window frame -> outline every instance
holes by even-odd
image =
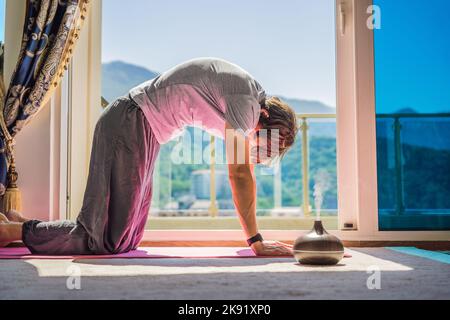
[[[365,25],[368,18],[367,8],[372,4],[372,0],[336,0],[336,64],[337,106],[336,110],[338,205],[338,229],[332,232],[342,239],[349,241],[434,241],[450,240],[450,231],[378,231],[375,111],[373,48],[373,32]],[[91,2],[90,13],[77,45],[67,78],[63,84],[63,109],[68,118],[67,125],[68,144],[66,149],[68,159],[67,174],[60,175],[67,178],[67,217],[74,219],[80,210],[87,177],[90,148],[95,124],[102,111],[100,104],[101,92],[101,44],[101,12],[102,0]],[[243,241],[244,233],[240,230],[145,230],[143,241],[157,242],[178,241]],[[299,230],[260,230],[265,237],[282,240],[293,240],[298,236]],[[344,223],[353,223],[355,230],[344,230]]]

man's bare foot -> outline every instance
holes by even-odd
[[[5,235],[6,229],[2,228],[2,227],[8,223],[8,220],[4,214],[0,213],[0,248],[6,247],[9,243],[1,239],[5,237]]]
[[[16,223],[19,222],[23,222],[27,220],[21,216],[18,212],[14,211],[10,211],[7,216],[6,214],[0,213],[0,248],[5,247],[10,243],[11,243],[10,239],[11,237],[10,232],[11,234],[11,228],[13,224],[14,224],[18,225],[22,223]],[[18,219],[16,220],[11,220],[11,218]]]
[[[6,216],[10,221],[15,222],[23,222],[21,223],[28,221],[21,213],[15,210],[11,210],[6,213]]]
[[[2,213],[0,213],[0,226],[9,222],[8,218]],[[3,242],[0,240],[0,248],[3,247],[4,247],[9,243]],[[2,238],[2,231],[4,230],[0,229],[0,239]]]
[[[4,222],[0,223],[0,247],[4,247],[11,243],[11,242],[21,240],[22,236],[22,233],[23,223],[17,222],[12,222],[8,221],[10,222]]]
[[[5,223],[9,222],[8,218],[2,213],[0,213],[0,223]]]

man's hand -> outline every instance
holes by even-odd
[[[277,241],[265,241],[261,242],[259,241],[252,244],[251,247],[254,252],[257,256],[293,256],[293,254],[292,245],[291,245]]]

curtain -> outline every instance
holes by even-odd
[[[23,30],[21,47],[17,63],[8,89],[0,104],[0,120],[1,124],[0,147],[0,195],[4,194],[7,184],[8,166],[13,168],[14,158],[13,151],[14,137],[24,126],[48,101],[53,91],[57,87],[70,59],[74,43],[78,37],[82,22],[86,17],[89,0],[28,0]]]

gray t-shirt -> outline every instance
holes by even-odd
[[[248,133],[256,127],[259,119],[260,105],[265,100],[265,91],[257,81],[247,72],[238,66],[222,59],[210,58],[198,58],[180,64],[158,76],[134,88],[130,92],[131,97],[139,105],[150,124],[159,143],[164,144],[180,134],[186,125],[199,127],[216,136],[225,137],[225,122],[229,123],[233,128]]]

